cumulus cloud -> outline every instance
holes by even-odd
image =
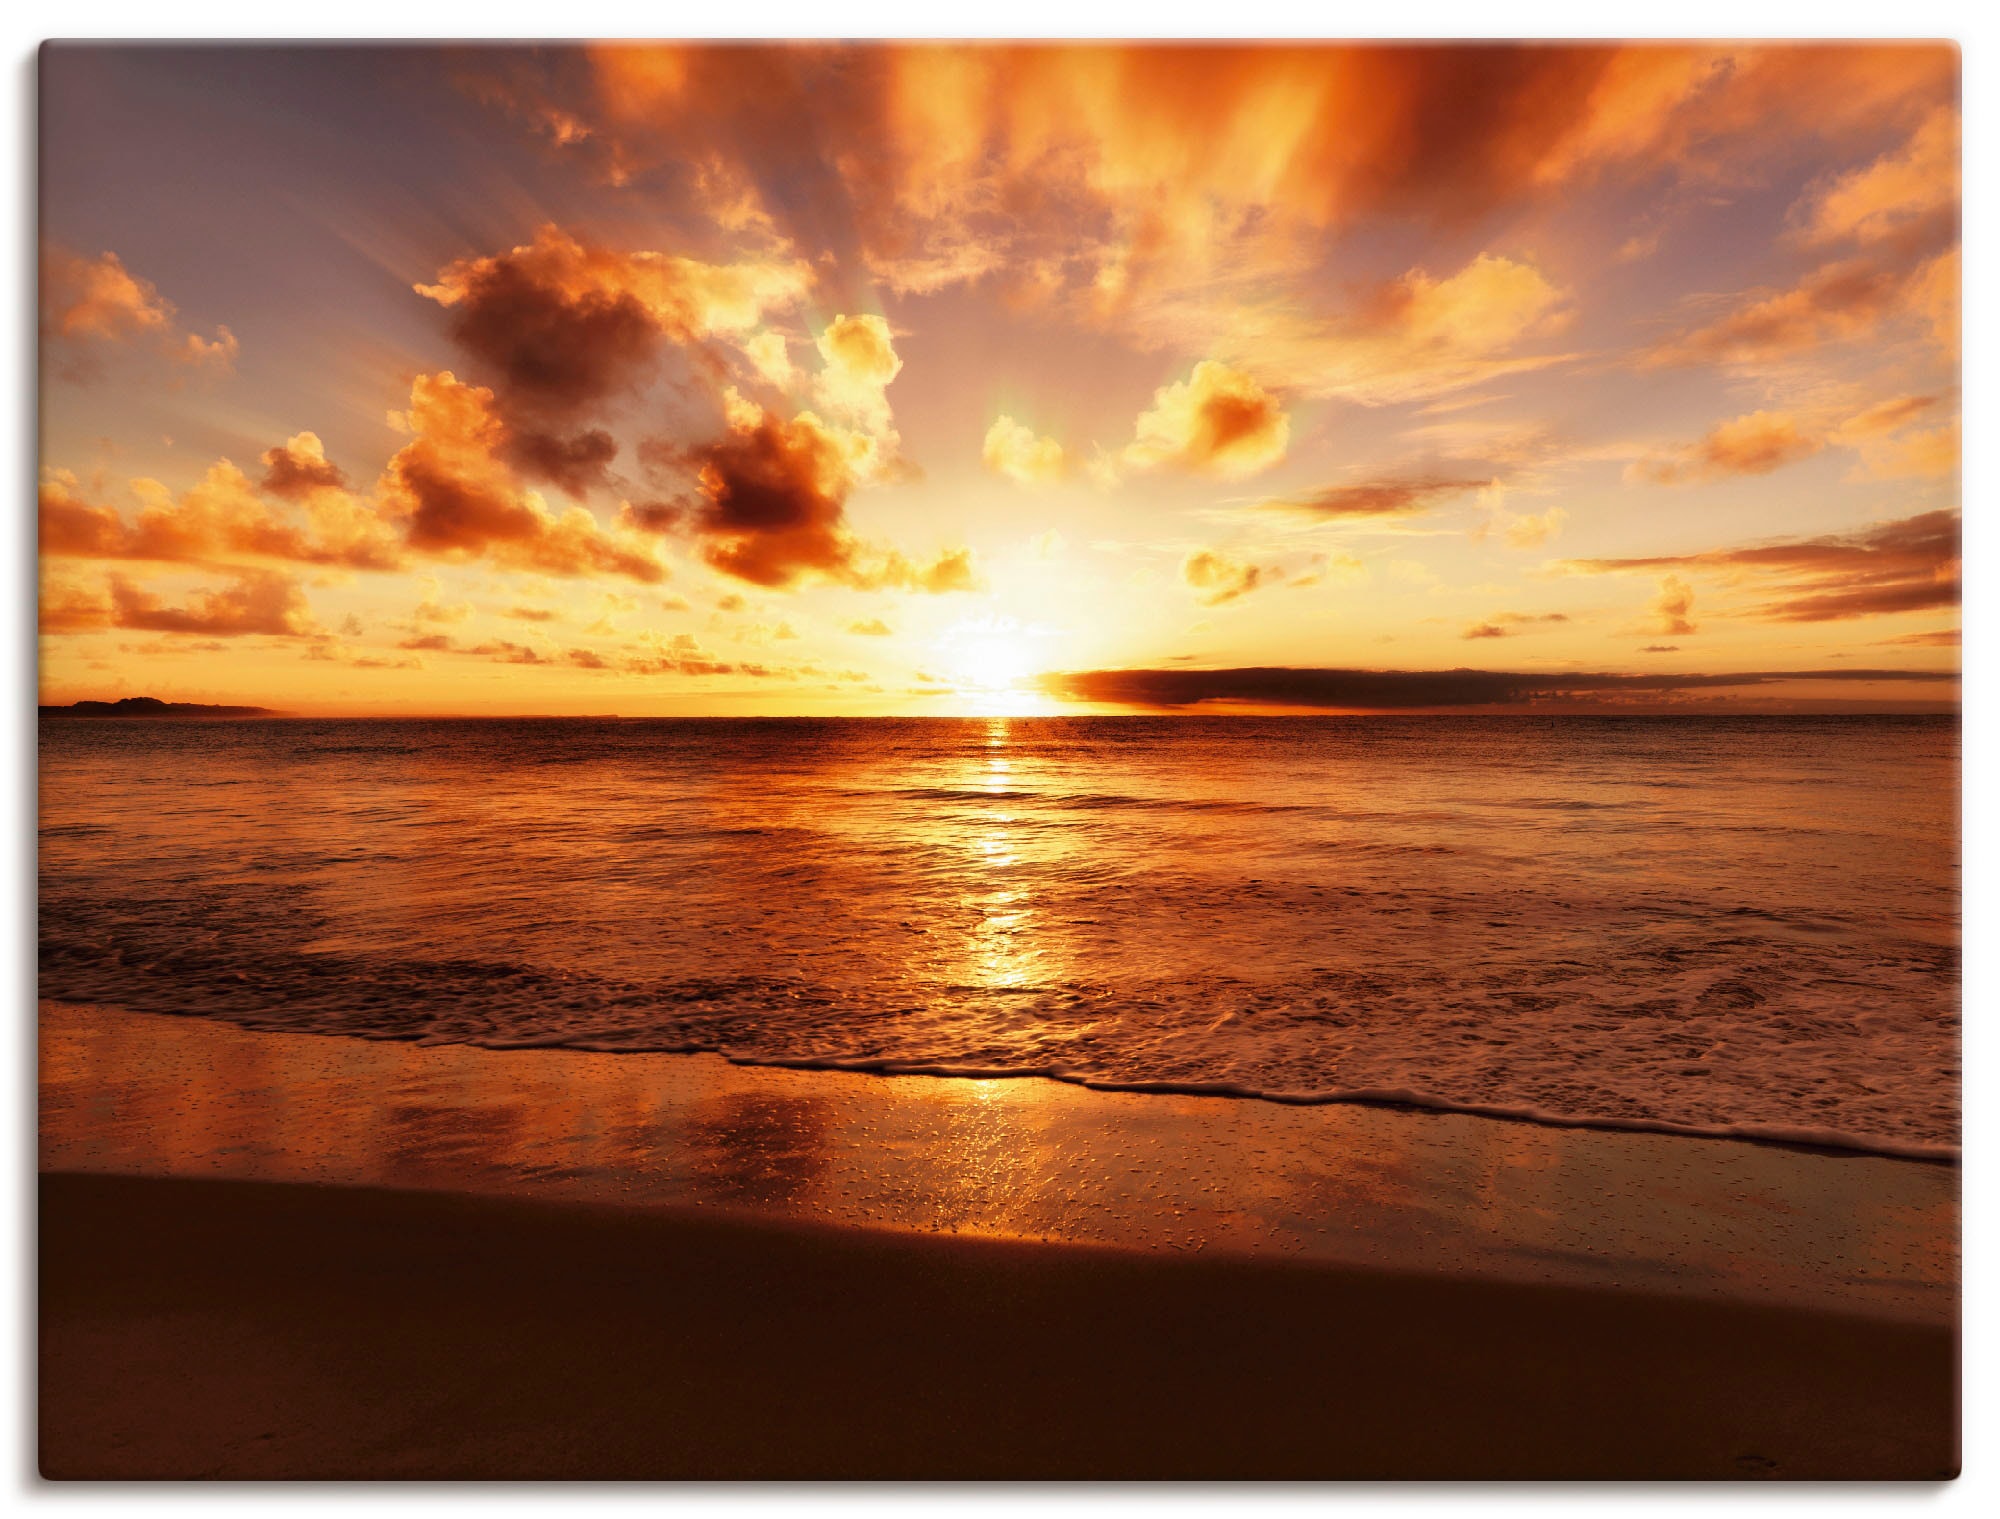
[[[327,459],[322,442],[316,434],[304,430],[280,445],[266,451],[260,458],[266,470],[260,484],[263,491],[287,500],[303,500],[325,490],[344,490],[348,483],[343,471]]]
[[[879,438],[890,431],[890,409],[885,390],[903,368],[886,321],[878,315],[837,316],[825,328],[816,342],[823,364],[814,384],[821,404],[836,417],[852,422]]]
[[[110,345],[142,343],[180,365],[226,371],[233,366],[240,345],[227,326],[219,326],[211,339],[178,327],[176,308],[150,281],[131,274],[117,254],[107,251],[92,259],[55,245],[42,251],[39,282],[42,340],[62,351],[63,371],[73,379],[87,375],[97,352]]]
[[[1307,556],[1302,566],[1289,570],[1281,563],[1256,564],[1216,550],[1202,549],[1188,553],[1181,565],[1181,579],[1196,592],[1201,605],[1213,607],[1229,603],[1259,589],[1284,586],[1303,587],[1317,585],[1338,574],[1343,579],[1358,578],[1364,566],[1351,555],[1332,555],[1322,552]]]
[[[878,617],[850,622],[847,626],[847,632],[857,635],[876,637],[892,636],[894,630]]]
[[[982,463],[987,470],[1024,486],[1034,487],[1050,484],[1062,478],[1066,470],[1065,452],[1055,438],[1036,435],[1031,428],[1004,413],[996,419],[986,433],[982,447]]]
[[[732,409],[732,425],[721,438],[677,452],[696,477],[695,494],[685,515],[686,526],[700,543],[703,560],[719,571],[752,584],[780,589],[811,575],[859,589],[901,588],[938,592],[972,589],[977,581],[968,550],[949,551],[927,565],[914,564],[897,551],[871,548],[855,535],[846,519],[846,501],[857,481],[856,471],[871,461],[873,440],[832,426],[810,411],[785,420],[750,403]]]
[[[393,570],[402,562],[399,548],[385,523],[336,488],[326,488],[331,498],[310,503],[306,523],[289,520],[259,496],[258,487],[229,460],[220,460],[195,484],[177,498],[159,481],[142,478],[130,483],[141,506],[131,523],[111,507],[91,503],[82,496],[76,476],[60,469],[47,472],[39,490],[38,509],[41,554],[56,558],[115,559],[169,563],[201,563],[246,558],[372,570]]]
[[[1694,602],[1694,592],[1688,584],[1677,576],[1670,575],[1660,579],[1658,593],[1651,604],[1651,610],[1656,619],[1656,632],[1668,636],[1694,634],[1698,629],[1691,619]]]
[[[450,333],[492,383],[496,411],[508,429],[495,448],[516,467],[576,495],[601,480],[617,446],[602,427],[572,432],[580,418],[641,387],[655,373],[664,345],[696,348],[720,338],[746,343],[768,314],[795,305],[811,284],[810,268],[794,261],[717,264],[646,250],[627,252],[589,244],[549,223],[530,242],[499,254],[459,259],[443,268],[435,282],[414,287],[451,312]],[[769,364],[768,344],[757,350]]]
[[[642,540],[608,534],[582,506],[553,515],[537,493],[522,490],[503,456],[508,429],[495,412],[493,391],[462,383],[448,370],[414,380],[409,409],[398,418],[413,439],[392,458],[376,490],[388,514],[401,525],[408,547],[417,553],[458,560],[486,558],[508,566],[563,576],[610,574],[650,583],[662,580],[666,572]]]
[[[1137,418],[1134,441],[1119,456],[1126,465],[1139,469],[1170,468],[1232,480],[1262,471],[1284,458],[1290,436],[1290,421],[1282,405],[1246,373],[1210,359],[1197,363],[1187,379],[1162,386],[1154,395],[1152,407]]]
[[[1247,594],[1270,580],[1270,570],[1213,551],[1201,550],[1188,555],[1182,565],[1182,579],[1199,593],[1198,598],[1205,607],[1221,605]]]
[[[1941,510],[1876,524],[1855,532],[1776,540],[1688,555],[1565,561],[1562,567],[1575,573],[1704,572],[1755,585],[1769,598],[1750,609],[1753,616],[1783,622],[1821,622],[1958,605],[1961,593],[1961,513]],[[1668,573],[1655,608],[1665,633],[1693,630],[1669,625],[1688,621],[1693,595],[1678,573]]]
[[[196,589],[181,605],[174,605],[122,575],[110,576],[103,595],[66,582],[44,593],[41,623],[43,631],[71,632],[110,627],[167,633],[227,637],[256,634],[284,637],[316,637],[324,633],[314,620],[299,581],[277,572],[243,567],[229,572],[233,583],[218,589]]]

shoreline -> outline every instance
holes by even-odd
[[[41,1460],[53,1476],[1814,1477],[1943,1478],[1957,1471],[1957,1167],[1667,1135],[1550,1129],[1453,1113],[1093,1092],[1068,1083],[888,1076],[733,1065],[720,1057],[507,1051],[253,1032],[204,1019],[41,1004]]]
[[[1346,1106],[1470,1117],[1560,1130],[1628,1134],[1649,1134],[1770,1146],[1814,1154],[1881,1158],[1959,1168],[1963,1161],[1962,1144],[1869,1137],[1811,1126],[1755,1123],[1704,1124],[1654,1118],[1560,1113],[1527,1105],[1462,1101],[1405,1088],[1365,1087],[1299,1091],[1255,1087],[1226,1081],[1118,1079],[1086,1076],[1055,1066],[993,1067],[875,1057],[741,1055],[711,1044],[615,1044],[553,1036],[533,1039],[449,1043],[399,1039],[367,1040],[419,1048],[461,1048],[505,1054],[536,1052],[675,1058],[711,1056],[740,1069],[835,1073],[871,1077],[911,1077],[974,1081],[1047,1081],[1097,1093],[1222,1099],[1296,1107]],[[226,1018],[221,1020],[249,1034],[349,1039],[367,1036],[302,1029],[258,1029]],[[106,1003],[42,997],[40,1006],[88,1010],[106,1008]],[[183,1019],[200,1015],[117,1007],[141,1016]]]

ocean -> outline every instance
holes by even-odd
[[[744,1063],[983,1077],[1040,1075],[1113,1090],[1204,1092],[1280,1101],[1400,1103],[1549,1123],[1774,1138],[1894,1155],[1955,1156],[1959,1140],[1959,731],[1956,719],[1919,717],[1206,717],[1021,719],[43,720],[40,726],[40,991],[44,998],[224,1020],[262,1030],[529,1050],[714,1051]]]

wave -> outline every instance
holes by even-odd
[[[1856,1135],[1823,1127],[1749,1123],[1702,1124],[1624,1115],[1566,1113],[1528,1105],[1472,1102],[1406,1088],[1366,1087],[1298,1091],[1264,1088],[1239,1082],[1186,1079],[1116,1079],[1089,1075],[1058,1065],[1012,1066],[906,1059],[888,1056],[787,1055],[739,1052],[715,1043],[622,1041],[554,1034],[527,1038],[476,1041],[479,1047],[497,1050],[563,1049],[581,1053],[667,1055],[713,1054],[737,1066],[884,1076],[971,1080],[1044,1079],[1110,1094],[1181,1096],[1258,1101],[1289,1106],[1365,1106],[1464,1116],[1552,1128],[1667,1135],[1686,1138],[1743,1142],[1847,1155],[1954,1165],[1962,1164],[1962,1146]]]

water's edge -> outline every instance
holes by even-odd
[[[739,1067],[953,1080],[1046,1080],[1104,1093],[1227,1099],[1301,1107],[1344,1105],[1443,1114],[1557,1129],[1646,1134],[1755,1144],[1839,1157],[1886,1159],[1955,1167],[1962,1165],[1962,1146],[1864,1138],[1826,1129],[1759,1124],[1701,1125],[1638,1117],[1557,1113],[1531,1107],[1465,1102],[1402,1088],[1355,1088],[1302,1092],[1262,1089],[1238,1083],[1185,1081],[1123,1081],[1085,1076],[1057,1067],[996,1067],[901,1061],[890,1058],[796,1057],[739,1054],[719,1045],[686,1042],[654,1045],[614,1044],[554,1035],[537,1039],[484,1041],[428,1038],[390,1033],[360,1034],[304,1029],[274,1029],[226,1018],[219,1020],[264,1036],[353,1039],[365,1043],[401,1043],[427,1047],[455,1045],[504,1053],[552,1050],[615,1055],[689,1056],[712,1055]],[[39,1003],[74,1009],[101,1008],[112,1004],[46,996]],[[116,1007],[118,1011],[147,1017],[200,1018],[202,1014]]]

